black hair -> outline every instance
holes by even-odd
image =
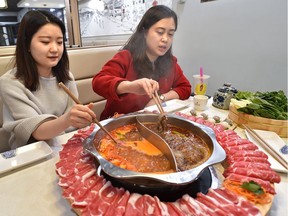
[[[33,10],[27,12],[23,17],[19,26],[17,38],[16,48],[15,55],[15,65],[17,68],[16,74],[16,78],[22,80],[26,88],[32,91],[38,90],[39,82],[39,76],[37,70],[36,63],[30,52],[29,53],[31,41],[35,33],[43,26],[49,23],[54,24],[60,27],[64,39],[66,30],[64,23],[58,18],[51,13],[47,11],[41,10]],[[72,79],[69,75],[69,61],[67,51],[65,45],[63,41],[63,47],[64,47],[62,56],[57,65],[52,68],[52,73],[56,78],[58,82],[62,82],[64,83]]]
[[[122,49],[130,51],[133,57],[133,64],[135,71],[137,74],[138,78],[144,78],[142,77],[151,78],[157,80],[164,75],[169,72],[169,68],[171,68],[172,62],[172,45],[170,48],[163,56],[159,56],[154,63],[154,67],[150,61],[146,54],[147,44],[146,46],[145,34],[149,29],[153,25],[159,21],[165,18],[173,18],[175,25],[175,32],[177,29],[178,21],[176,13],[168,7],[163,5],[158,5],[152,7],[146,11],[138,25],[136,30],[127,42]],[[153,72],[157,70],[157,73]]]

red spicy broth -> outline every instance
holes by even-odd
[[[115,129],[109,132],[116,140],[121,141],[116,144],[111,139],[108,135],[104,136],[99,143],[100,144],[96,143],[96,148],[101,155],[107,160],[115,165],[120,167],[126,169],[139,172],[154,172],[163,173],[174,172],[171,168],[169,160],[164,156],[162,152],[147,140],[141,136],[137,128],[136,124],[130,124]]]

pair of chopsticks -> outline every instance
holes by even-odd
[[[253,129],[248,126],[244,124],[241,125],[255,138],[268,153],[284,167],[288,170],[288,163],[281,157],[280,153],[279,153],[274,149],[269,146],[266,141],[259,136]]]
[[[162,103],[160,98],[157,92],[156,92],[152,94],[152,98],[153,98],[158,109],[161,114],[164,114],[165,113],[163,107],[162,108]]]
[[[58,85],[69,95],[76,104],[82,104],[77,97],[76,98],[74,94],[73,96],[73,94],[61,81]],[[113,136],[107,131],[105,127],[103,127],[101,123],[95,118],[93,120],[94,124],[95,123],[110,137],[117,145],[117,142]]]

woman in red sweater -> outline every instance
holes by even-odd
[[[191,86],[188,80],[184,75],[182,70],[178,64],[176,58],[172,54],[172,44],[174,35],[177,29],[177,16],[175,12],[169,8],[163,5],[159,5],[150,8],[144,15],[138,25],[136,31],[118,53],[104,65],[102,69],[98,74],[94,76],[92,83],[93,89],[96,93],[106,98],[107,102],[105,108],[100,117],[101,120],[111,117],[116,113],[125,114],[143,109],[145,107],[155,104],[152,98],[152,94],[158,90],[161,100],[181,99],[182,100],[187,99],[191,93]]]

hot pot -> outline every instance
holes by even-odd
[[[166,187],[180,186],[184,186],[189,184],[197,179],[204,169],[214,164],[222,162],[226,157],[226,153],[216,140],[214,131],[208,127],[188,120],[174,114],[167,114],[168,119],[167,123],[190,130],[201,137],[209,147],[211,151],[210,157],[203,163],[193,169],[177,172],[164,174],[142,173],[128,170],[121,168],[113,164],[102,157],[96,149],[95,145],[99,144],[99,142],[106,133],[97,126],[96,125],[93,131],[83,144],[83,148],[95,157],[100,166],[98,172],[103,172],[104,175],[111,179],[113,179],[117,182],[125,185],[130,184],[134,186],[140,187],[145,189],[145,187],[162,189]],[[131,124],[136,122],[136,117],[140,117],[148,122],[157,122],[159,118],[159,115],[153,114],[134,113],[134,114],[125,115],[117,118],[111,118],[100,122],[109,132],[121,126]]]

